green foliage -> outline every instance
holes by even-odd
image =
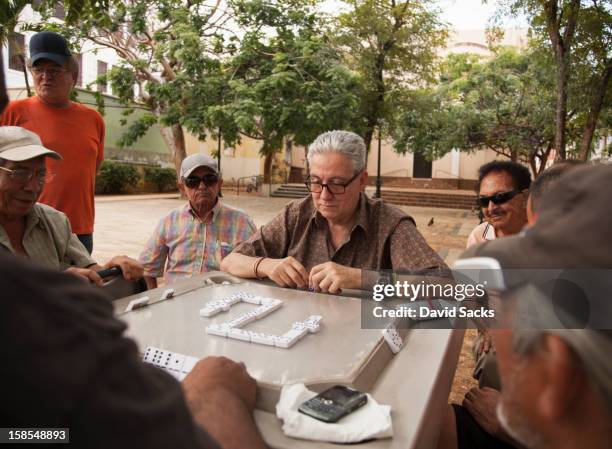
[[[454,149],[473,151],[488,147],[503,155],[534,163],[536,158],[545,159],[554,139],[554,82],[551,71],[551,65],[536,51],[519,52],[509,48],[500,48],[495,57],[481,62],[476,56],[465,54],[450,55],[442,66],[442,72],[439,85],[434,89],[426,89],[414,93],[409,103],[392,130],[396,150],[402,153],[408,151],[420,151],[432,159],[438,158]]]
[[[107,194],[115,194],[124,193],[130,189],[136,187],[140,179],[140,176],[137,170],[133,165],[109,161],[104,161],[101,166],[100,171],[96,179],[96,193]]]
[[[530,33],[532,42],[549,61],[555,70],[551,75],[557,82],[553,89],[557,99],[557,141],[564,153],[563,140],[567,139],[571,143],[577,134],[581,137],[576,145],[568,145],[568,156],[577,156],[585,161],[592,147],[593,130],[598,126],[606,126],[602,121],[612,103],[612,56],[610,50],[612,46],[612,2],[604,1],[557,0],[553,1],[531,0],[499,0],[498,19],[508,14],[525,15],[530,22]]]
[[[357,89],[358,81],[356,74],[348,70],[342,63],[341,55],[330,46],[326,37],[307,27],[294,30],[278,29],[273,38],[253,33],[243,40],[243,45],[237,55],[228,63],[234,76],[230,86],[235,93],[232,100],[225,108],[235,120],[237,128],[246,135],[263,141],[261,155],[271,155],[281,148],[284,139],[289,138],[299,145],[307,145],[321,132],[336,128],[353,129],[359,102]],[[311,22],[300,15],[298,23]]]
[[[174,191],[177,187],[177,178],[175,170],[169,168],[153,167],[145,167],[144,172],[144,182],[155,186],[158,192]]]
[[[344,50],[346,63],[359,74],[362,89],[359,116],[368,149],[375,129],[396,120],[395,114],[399,107],[404,104],[412,89],[423,87],[434,80],[438,48],[444,45],[447,34],[445,26],[438,18],[438,11],[434,8],[435,2],[427,1],[414,2],[389,0],[346,0],[351,10],[339,16],[337,23],[337,44]]]

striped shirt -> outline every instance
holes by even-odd
[[[203,221],[196,215],[189,204],[173,210],[165,217],[161,219],[139,258],[144,268],[144,275],[155,278],[165,276],[165,282],[169,284],[181,279],[204,272],[218,270],[222,259],[232,251],[234,247],[251,236],[257,230],[252,220],[244,211],[222,204],[219,199],[209,215]]]

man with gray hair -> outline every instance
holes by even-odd
[[[314,290],[336,294],[343,289],[360,289],[362,285],[362,270],[377,270],[386,269],[418,271],[445,267],[444,263],[416,229],[414,220],[404,212],[379,200],[369,199],[364,192],[368,178],[366,167],[366,150],[363,138],[351,132],[337,130],[320,134],[310,146],[308,153],[309,175],[305,183],[312,195],[288,204],[283,211],[248,240],[237,247],[221,264],[221,269],[241,277],[250,278],[268,278],[283,287],[310,288]]]
[[[50,31],[42,31],[32,36],[29,43],[30,55],[28,66],[32,75],[36,96],[10,102],[0,120],[2,126],[18,126],[34,132],[41,138],[43,145],[61,155],[64,163],[49,160],[48,169],[54,176],[53,180],[45,185],[39,201],[60,211],[68,217],[73,231],[91,255],[93,249],[94,207],[94,195],[96,174],[104,158],[105,125],[101,115],[95,110],[70,100],[70,94],[77,82],[79,70],[78,64],[68,47],[66,40],[58,34]]]

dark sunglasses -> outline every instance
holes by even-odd
[[[219,182],[219,177],[215,174],[208,174],[201,177],[194,176],[190,176],[184,179],[184,183],[187,188],[193,189],[198,188],[201,182],[203,182],[205,186],[210,187],[215,185]]]
[[[481,208],[486,208],[489,206],[489,202],[492,201],[496,205],[500,205],[505,203],[509,201],[521,192],[521,191],[515,189],[510,191],[497,193],[493,195],[489,196],[478,196],[477,201]]]

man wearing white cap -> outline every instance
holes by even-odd
[[[167,284],[202,272],[218,270],[222,259],[231,252],[237,244],[247,239],[255,232],[256,228],[251,218],[244,212],[222,203],[218,195],[223,183],[219,173],[216,161],[207,155],[197,154],[185,158],[182,163],[178,185],[181,192],[186,195],[189,201],[186,205],[171,211],[166,217],[162,218],[141,255],[140,260],[144,268],[145,279],[149,288],[157,288],[157,278],[164,276]]]
[[[15,254],[24,256],[46,267],[73,273],[98,284],[102,282],[96,271],[112,266],[121,266],[125,279],[132,280],[142,277],[142,269],[138,262],[125,256],[115,256],[103,267],[96,264],[76,235],[72,233],[70,224],[65,214],[50,207],[37,202],[44,186],[52,176],[46,171],[45,158],[62,159],[59,154],[44,147],[37,135],[23,128],[3,125],[0,129],[0,248]]]
[[[91,255],[93,248],[93,235],[95,216],[94,194],[96,174],[104,158],[105,125],[102,116],[95,110],[77,102],[71,101],[71,93],[78,80],[79,66],[75,57],[71,54],[68,43],[64,37],[52,31],[43,31],[33,35],[29,42],[30,56],[27,65],[32,75],[36,96],[11,101],[0,118],[0,125],[17,126],[30,130],[38,135],[46,148],[53,150],[62,156],[64,162],[48,161],[48,169],[54,173],[53,181],[45,184],[38,201],[65,213],[69,220],[73,231]]]

